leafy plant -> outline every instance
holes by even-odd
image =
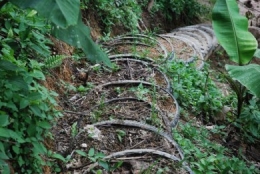
[[[260,139],[260,103],[259,99],[258,99],[254,97],[254,98],[249,101],[249,105],[246,107],[244,107],[239,118],[235,121],[235,125],[241,130],[243,134],[245,139],[249,141],[254,143],[256,140]]]
[[[157,0],[154,4],[154,8],[152,8],[153,13],[154,12],[161,11],[166,17],[166,19],[171,20],[174,18],[174,20],[182,20],[187,24],[192,24],[194,21],[194,19],[198,19],[200,15],[202,15],[206,13],[208,13],[206,8],[194,0]]]
[[[260,83],[260,66],[254,64],[246,65],[253,59],[253,55],[257,55],[257,42],[253,35],[248,31],[248,22],[247,18],[239,14],[239,11],[237,3],[235,0],[217,0],[217,1],[213,9],[212,17],[213,21],[213,28],[215,33],[218,40],[229,56],[230,60],[238,64],[240,66],[228,65],[225,66],[230,76],[229,78],[227,75],[227,79],[230,84],[232,89],[236,92],[238,101],[237,108],[237,113],[238,117],[240,116],[245,98],[246,89],[245,86],[254,94],[260,98],[259,81]]]
[[[234,157],[228,155],[229,151],[224,147],[216,142],[212,142],[210,139],[210,132],[202,126],[199,128],[196,126],[194,126],[190,123],[183,124],[179,123],[180,128],[178,131],[174,131],[173,136],[174,138],[184,151],[185,159],[190,165],[192,169],[195,173],[246,173],[250,174],[259,172],[259,170],[252,165],[246,163],[241,159]]]
[[[47,57],[44,61],[44,66],[47,68],[54,68],[60,66],[62,64],[62,60],[66,57],[62,55],[54,55],[52,56]]]
[[[107,56],[92,40],[90,36],[90,29],[82,22],[80,8],[80,0],[70,1],[65,1],[59,0],[53,1],[45,0],[41,1],[31,0],[18,1],[14,0],[8,0],[11,2],[21,8],[26,9],[30,8],[35,9],[40,16],[44,17],[50,21],[52,26],[52,35],[61,40],[75,47],[83,49],[84,53],[87,55],[88,59],[93,62],[102,61],[106,64],[110,66],[111,63]]]
[[[74,122],[72,126],[71,127],[71,134],[74,139],[78,133],[77,122]]]
[[[42,59],[46,57],[50,57],[51,54],[49,46],[53,43],[45,36],[50,30],[50,26],[44,19],[37,16],[36,11],[32,10],[22,10],[9,3],[7,3],[0,9],[0,13],[3,19],[0,22],[1,29],[0,33],[1,53],[5,58],[10,60],[19,59],[25,61],[30,58],[35,60],[42,61]]]
[[[174,90],[174,95],[182,107],[194,113],[198,116],[201,115],[204,119],[208,119],[210,117],[214,116],[222,108],[225,101],[222,96],[221,93],[214,83],[209,77],[209,71],[207,65],[203,70],[199,71],[196,68],[194,64],[188,64],[178,60],[174,60],[167,64],[167,72],[168,76],[172,79],[172,86]]]
[[[98,0],[84,0],[84,2],[86,9],[89,9],[95,7],[98,16],[102,21],[102,22],[105,26],[104,32],[106,33],[110,33],[112,26],[117,25],[122,25],[131,31],[137,31],[138,23],[138,21],[141,17],[141,9],[139,4],[134,0],[123,0],[125,1],[120,0],[116,1]]]
[[[99,166],[103,167],[105,170],[109,171],[113,171],[120,167],[123,163],[124,162],[120,161],[117,162],[113,165],[108,162],[103,160],[103,159],[105,156],[104,154],[100,152],[96,152],[94,148],[90,148],[88,152],[88,153],[87,157],[93,162],[98,162]],[[102,172],[101,173],[103,172],[100,170],[98,170],[94,172],[98,173]],[[95,171],[93,170],[92,170],[93,172]]]
[[[40,66],[37,62],[30,60],[29,65],[30,69],[25,67],[18,61],[12,63],[6,60],[0,59],[0,102],[0,112],[1,116],[0,133],[0,147],[1,151],[0,162],[0,170],[4,170],[3,173],[8,173],[8,169],[6,167],[6,161],[12,161],[12,167],[15,169],[19,169],[20,172],[33,173],[42,173],[42,169],[41,166],[48,165],[47,161],[42,158],[47,155],[47,150],[43,143],[45,137],[52,126],[53,120],[62,115],[54,108],[57,104],[53,96],[57,96],[54,92],[50,92],[36,81],[40,80],[44,80],[45,78],[41,71]]]
[[[86,86],[80,85],[77,89],[77,91],[85,94],[86,93],[91,90],[94,86],[93,83],[87,83],[87,85]]]
[[[139,84],[141,85],[138,85],[138,87],[134,87],[130,88],[130,92],[131,91],[135,92],[138,99],[142,100],[146,100],[147,99],[146,94],[147,94],[151,91],[150,90],[144,87],[143,84]]]
[[[118,129],[116,130],[117,136],[119,141],[122,142],[122,138],[126,135],[126,132],[122,130]]]
[[[88,158],[93,162],[98,162],[100,166],[107,170],[108,172],[109,170],[109,165],[106,161],[102,160],[105,156],[103,153],[98,152],[96,153],[94,148],[90,148],[88,152]]]

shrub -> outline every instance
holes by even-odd
[[[49,91],[37,82],[39,80],[44,80],[44,75],[41,73],[39,64],[32,60],[30,61],[29,66],[31,68],[25,68],[19,61],[12,63],[9,61],[1,59],[0,64],[0,115],[1,119],[0,124],[0,170],[4,170],[6,172],[8,169],[6,164],[6,160],[10,161],[13,167],[23,173],[42,173],[41,166],[48,164],[44,157],[47,153],[47,150],[43,144],[44,139],[52,125],[56,117],[60,116],[60,114],[54,107],[56,103],[55,98],[54,100],[55,93]]]
[[[166,19],[171,20],[169,21],[176,20],[180,20],[187,24],[193,24],[195,20],[193,19],[199,19],[199,17],[206,14],[207,13],[209,13],[208,9],[199,3],[195,0],[157,0],[155,5],[154,11],[160,11],[165,15]]]
[[[55,122],[55,119],[61,115],[55,108],[56,102],[54,98],[57,94],[47,89],[38,82],[46,79],[42,71],[43,64],[36,62],[41,60],[45,57],[51,55],[49,47],[50,41],[44,35],[49,31],[49,27],[43,19],[39,18],[34,10],[20,10],[11,4],[7,3],[0,9],[0,13],[3,18],[0,22],[1,29],[0,40],[0,100],[0,173],[10,173],[10,168],[13,168],[16,172],[25,173],[42,173],[42,167],[46,165],[51,165],[47,158],[49,152],[43,144],[44,140],[49,133],[51,128]],[[12,166],[8,166],[8,161]]]
[[[141,8],[139,4],[138,4],[136,0],[119,0],[115,1],[99,0],[84,0],[84,8],[87,9],[94,8],[98,15],[99,19],[101,19],[103,24],[105,25],[105,30],[104,28],[105,33],[109,33],[111,30],[112,26],[117,25],[122,25],[131,31],[137,31],[138,21],[141,17]]]

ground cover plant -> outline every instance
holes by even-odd
[[[224,105],[228,105],[235,100],[229,97],[231,96],[223,97],[220,90],[212,80],[209,75],[209,66],[204,67],[203,71],[197,71],[193,64],[189,64],[182,61],[171,61],[168,66],[168,75],[172,81],[173,92],[182,107],[181,118],[187,122],[180,122],[177,129],[173,131],[173,136],[182,148],[185,155],[185,159],[190,165],[192,169],[195,173],[216,173],[228,171],[232,173],[257,173],[260,171],[253,165],[255,164],[245,162],[242,154],[235,156],[233,151],[226,147],[227,142],[226,141],[230,135],[227,132],[228,129],[232,129],[229,122],[237,124],[236,126],[240,127],[243,135],[252,140],[258,141],[255,135],[257,135],[258,123],[256,104],[244,108],[248,115],[243,114],[242,117],[234,122],[232,113],[227,114],[223,120],[215,122],[219,119],[219,113]],[[205,83],[208,83],[208,88],[206,93],[205,89]],[[212,77],[215,73],[210,71]],[[253,114],[249,116],[250,109]],[[219,80],[223,81],[223,77]],[[208,98],[208,101],[204,101]]]
[[[174,131],[173,136],[176,140],[183,148],[186,160],[188,161],[191,166],[192,170],[196,173],[246,173],[248,174],[253,173],[257,173],[260,171],[252,164],[248,164],[240,158],[233,156],[231,151],[220,144],[210,137],[213,135],[219,135],[221,132],[221,128],[219,133],[217,130],[218,126],[213,129],[209,130],[203,125],[199,127],[193,123],[180,124],[180,128],[178,131]]]
[[[182,61],[178,60],[172,60],[167,66],[168,71],[167,74],[171,78],[172,82],[172,86],[174,90],[174,95],[180,103],[185,110],[189,110],[197,116],[202,118],[203,120],[208,121],[214,117],[222,108],[225,102],[225,98],[222,97],[221,92],[216,86],[210,77],[210,71],[208,65],[206,66],[200,71],[197,70],[194,63],[186,63]]]
[[[49,27],[42,18],[35,17],[35,10],[27,10],[23,11],[9,3],[4,3],[1,7],[0,12],[3,19],[1,22],[1,57],[0,61],[1,67],[0,69],[1,73],[1,104],[0,108],[1,118],[1,136],[0,148],[1,146],[0,169],[2,173],[9,173],[14,169],[20,169],[21,172],[32,173],[37,172],[41,173],[44,166],[52,166],[51,162],[42,158],[43,156],[47,157],[50,152],[43,143],[45,138],[49,135],[49,131],[53,125],[53,120],[62,114],[55,109],[57,103],[54,98],[57,94],[50,91],[38,82],[45,79],[42,69],[44,65],[38,62],[51,55],[50,49],[51,41],[43,36],[48,32]]]
[[[111,30],[114,25],[121,25],[127,28],[129,31],[134,32],[138,32],[139,20],[140,18],[141,20],[141,6],[134,0],[117,1],[97,0],[84,0],[82,9],[85,10],[91,9],[91,8],[95,7],[99,19],[102,20],[102,24],[104,25],[104,33],[109,34],[110,34]]]
[[[202,14],[209,13],[209,11],[206,7],[199,3],[195,0],[185,0],[181,1],[177,0],[159,0],[155,1],[151,9],[152,12],[154,13],[160,11],[165,15],[167,20],[172,21],[176,21],[183,20],[187,25],[192,24],[194,24],[194,20],[199,20],[197,21],[201,20],[199,19]]]

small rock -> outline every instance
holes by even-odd
[[[102,138],[101,131],[94,126],[92,125],[87,125],[84,127],[85,131],[86,129],[88,133],[91,138],[98,140],[102,140]]]

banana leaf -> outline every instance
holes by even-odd
[[[248,22],[247,18],[239,14],[239,9],[236,0],[217,0],[212,12],[213,26],[214,31],[217,38],[221,46],[225,49],[231,60],[239,64],[239,65],[243,65],[248,64],[253,57],[257,47],[257,42],[253,35],[248,31]]]
[[[111,67],[112,65],[110,60],[107,55],[103,52],[99,46],[92,41],[90,34],[90,30],[82,21],[80,17],[76,26],[69,26],[68,28],[64,29],[57,27],[54,26],[52,29],[52,35],[53,35],[57,38],[75,47],[80,48],[81,48],[86,55],[87,57],[90,61],[95,63],[102,62],[108,66]]]
[[[80,9],[80,0],[74,0],[70,1],[66,0],[8,0],[12,3],[23,9],[30,8],[34,9],[42,16],[49,19],[51,21],[56,25],[62,28],[66,28],[68,26],[72,25],[76,25],[78,20]]]
[[[255,95],[260,98],[260,65],[254,64],[251,64],[243,66],[227,65],[225,66],[230,76],[234,79],[238,81],[243,85]]]
[[[94,43],[90,35],[90,29],[82,21],[80,9],[80,0],[47,0],[8,0],[12,3],[23,9],[30,8],[34,9],[42,16],[50,20],[53,25],[51,34],[57,38],[77,48],[81,48],[86,55],[89,60],[93,62],[104,62],[106,65],[111,67],[111,63],[107,55],[102,51],[98,45]]]

